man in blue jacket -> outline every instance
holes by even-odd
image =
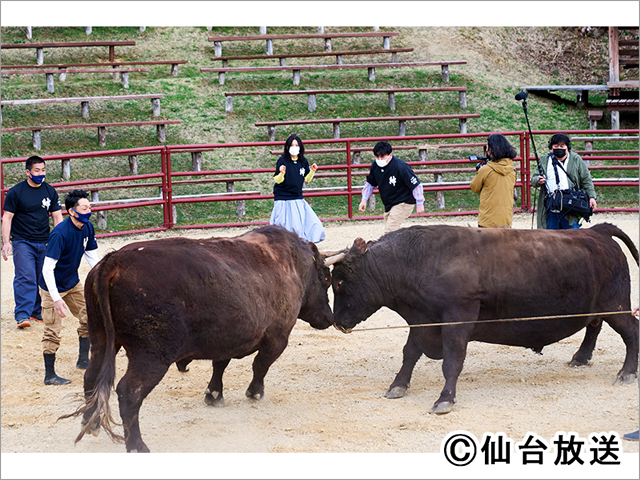
[[[45,367],[45,385],[63,385],[71,382],[55,374],[55,357],[60,344],[63,318],[68,310],[81,322],[77,330],[79,337],[79,357],[76,366],[82,369],[88,368],[90,343],[88,337],[87,318],[84,295],[84,288],[78,274],[78,269],[84,255],[91,268],[99,262],[94,227],[90,222],[91,210],[87,192],[75,190],[66,195],[65,204],[69,217],[52,230],[47,247],[40,284],[44,329],[42,341]]]

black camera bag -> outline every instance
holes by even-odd
[[[577,188],[577,184],[564,168],[561,163],[554,158],[553,164],[556,177],[556,182],[559,182],[556,165],[559,165],[570,181],[574,184],[575,188],[562,190],[557,190],[552,193],[547,192],[547,196],[545,200],[546,209],[559,211],[565,214],[571,214],[583,218],[589,222],[593,211],[590,205],[588,196],[584,191]]]

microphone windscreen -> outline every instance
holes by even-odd
[[[523,91],[519,93],[515,96],[515,99],[519,101],[527,98],[527,93]]]

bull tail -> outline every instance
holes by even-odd
[[[87,309],[89,329],[96,333],[91,337],[101,339],[96,344],[92,344],[92,362],[97,361],[101,362],[97,376],[92,390],[86,391],[84,401],[75,412],[59,418],[74,417],[90,413],[89,418],[83,418],[80,432],[75,440],[76,444],[87,433],[97,434],[102,427],[113,441],[124,442],[124,437],[115,433],[112,426],[118,424],[113,418],[109,404],[110,394],[114,384],[115,376],[115,330],[109,300],[109,286],[113,278],[118,275],[118,267],[106,269],[107,259],[112,255],[108,255],[89,273],[86,290],[89,294]],[[89,365],[92,370],[97,366]]]
[[[620,229],[616,226],[612,224],[607,223],[603,223],[595,226],[593,228],[597,227],[604,230],[609,236],[618,238],[626,245],[635,260],[636,264],[640,265],[639,260],[639,254],[638,250],[632,240]]]

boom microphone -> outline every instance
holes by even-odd
[[[524,91],[523,91],[519,93],[515,96],[515,99],[519,101],[527,98],[527,93]]]

